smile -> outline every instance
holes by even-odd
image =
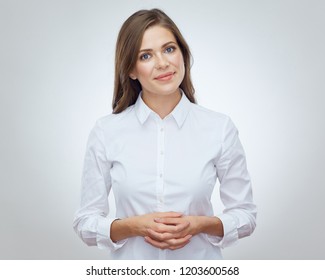
[[[167,72],[169,73],[165,73],[160,75],[156,77],[155,76],[155,80],[162,81],[168,81],[172,79],[174,74],[176,73],[174,72]]]

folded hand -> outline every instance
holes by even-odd
[[[174,217],[166,216],[161,216],[153,219],[156,224],[154,228],[147,228],[147,236],[145,236],[145,240],[150,244],[155,247],[162,249],[169,249],[173,250],[182,248],[190,242],[190,238],[194,235],[198,233],[198,217],[194,216],[183,216],[179,215]]]

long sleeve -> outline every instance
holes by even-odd
[[[237,129],[229,118],[228,119],[224,127],[222,150],[221,153],[216,162],[217,172],[218,178],[220,182],[220,196],[225,208],[222,214],[218,216],[223,223],[224,231],[224,236],[222,239],[218,238],[209,238],[214,244],[224,248],[237,242],[241,238],[248,236],[254,231],[256,224],[256,215],[257,213],[256,206],[253,202],[252,190],[250,177],[247,170],[245,154],[239,139]]]
[[[105,148],[103,132],[98,121],[89,135],[84,162],[82,177],[81,202],[80,207],[75,216],[73,224],[74,229],[80,238],[89,246],[97,246],[101,249],[115,250],[124,245],[125,241],[114,243],[110,237],[110,231],[111,223],[117,218],[109,218],[107,217],[109,210],[108,197],[111,187],[110,168],[111,170],[112,163],[108,161]]]

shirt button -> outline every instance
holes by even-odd
[[[161,172],[159,176],[161,179],[163,176],[163,174]]]
[[[163,132],[164,130],[164,128],[160,128],[160,131]]]
[[[160,151],[160,154],[163,155],[164,155],[164,151]]]

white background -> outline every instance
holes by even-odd
[[[96,119],[111,112],[115,42],[119,28],[126,18],[139,9],[157,7],[163,9],[176,23],[190,45],[194,59],[192,74],[199,105],[230,115],[237,126],[247,155],[248,166],[252,177],[255,202],[258,206],[257,229],[251,237],[241,240],[238,245],[224,250],[225,259],[325,259],[324,199],[325,195],[324,145],[325,141],[324,110],[325,38],[325,2],[320,0],[286,0],[170,1],[46,0],[0,0],[0,7],[0,206],[0,259],[106,259],[106,252],[83,244],[72,230],[72,220],[79,203],[81,169],[88,135]],[[217,203],[217,211],[223,208]]]

